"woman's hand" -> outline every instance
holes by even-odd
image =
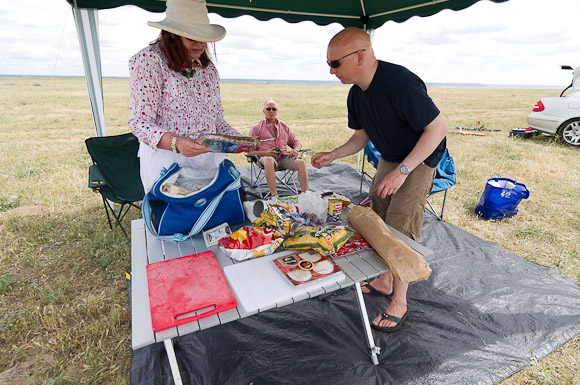
[[[178,136],[176,143],[176,147],[178,151],[187,157],[191,157],[199,155],[210,151],[209,148],[196,141],[189,137],[183,136]]]

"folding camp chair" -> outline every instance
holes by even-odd
[[[271,194],[267,185],[263,167],[258,161],[258,156],[254,155],[246,154],[247,159],[250,164],[250,183],[252,188],[257,188],[261,198],[263,199],[268,198]],[[277,183],[281,185],[290,191],[290,193],[295,195],[299,193],[295,178],[296,171],[289,169],[279,169],[276,173],[276,177]],[[312,149],[303,149],[297,152],[299,152],[297,159],[302,159],[304,154]],[[265,187],[267,192],[265,195],[262,191],[262,187]]]
[[[433,182],[433,186],[427,198],[427,203],[429,207],[426,207],[427,211],[435,215],[440,220],[442,220],[447,196],[447,190],[451,187],[456,184],[456,170],[454,161],[447,148],[445,151],[436,169],[436,173]],[[440,215],[435,209],[429,199],[433,195],[440,192],[444,192]]]
[[[101,194],[108,221],[111,229],[113,229],[111,216],[127,237],[127,233],[120,223],[132,206],[140,210],[139,202],[144,198],[144,192],[140,176],[140,168],[138,155],[139,143],[136,137],[131,133],[121,135],[89,138],[84,141],[94,164],[89,167],[89,188]],[[114,204],[121,205],[116,212]]]
[[[377,169],[380,158],[380,154],[373,144],[370,140],[369,143],[364,147],[363,152],[363,156],[361,170],[361,177],[359,195],[359,204],[364,206],[369,204],[369,199],[368,197],[361,201],[362,195],[362,191],[363,183],[366,179],[369,184],[373,177],[369,173],[364,170],[365,160],[372,164],[375,169]]]
[[[444,153],[436,169],[436,173],[433,182],[433,186],[427,198],[428,207],[426,207],[427,211],[433,214],[440,220],[442,220],[447,196],[447,190],[451,187],[456,184],[456,173],[454,161],[450,155],[448,149],[445,149]],[[370,141],[364,149],[361,171],[361,180],[359,194],[359,205],[366,205],[370,202],[368,197],[361,201],[362,195],[362,189],[363,183],[366,179],[370,184],[371,175],[364,170],[365,160],[372,164],[376,169],[381,155]],[[443,200],[440,214],[435,209],[433,205],[428,198],[439,192],[444,192]]]

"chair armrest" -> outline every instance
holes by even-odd
[[[248,162],[253,163],[257,163],[258,159],[258,156],[253,154],[245,154],[246,158],[247,158]]]
[[[299,154],[298,158],[302,158],[304,154],[305,153],[313,150],[311,149],[302,149],[298,151],[299,153]]]
[[[108,185],[103,176],[98,166],[96,165],[91,165],[89,168],[89,174],[88,187],[92,189],[95,189],[103,187]]]

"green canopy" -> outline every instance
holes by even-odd
[[[389,20],[397,22],[402,22],[413,16],[429,16],[445,9],[460,10],[471,6],[479,0],[373,0],[266,0],[216,0],[206,2],[209,12],[218,14],[223,17],[238,17],[244,15],[250,15],[260,20],[269,20],[273,18],[280,18],[288,22],[299,22],[308,20],[320,25],[326,25],[336,22],[344,26],[354,26],[366,29],[376,29]],[[134,5],[152,12],[165,12],[165,0],[66,0],[71,4],[76,3],[79,8],[109,9],[125,5]],[[497,3],[508,0],[490,0]]]
[[[335,22],[345,26],[354,26],[369,30],[378,28],[388,21],[403,22],[413,16],[430,16],[445,9],[460,10],[468,7],[481,0],[310,0],[215,0],[207,2],[208,11],[227,18],[249,15],[259,20],[269,20],[273,18],[279,18],[288,22],[311,21],[320,25],[327,25]],[[100,86],[100,59],[98,39],[98,20],[97,13],[99,9],[108,9],[126,5],[134,5],[151,12],[165,12],[165,0],[67,0],[72,6],[80,42],[96,131],[98,136],[104,135],[104,114],[102,110],[102,86]],[[508,0],[490,0],[497,3],[504,2]]]

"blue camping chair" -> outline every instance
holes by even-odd
[[[364,206],[368,205],[370,201],[368,197],[361,201],[362,195],[362,190],[363,182],[367,179],[368,184],[372,180],[372,176],[364,170],[365,160],[372,164],[375,169],[377,169],[380,158],[380,154],[373,144],[370,140],[369,143],[364,147],[363,152],[363,156],[361,170],[361,178],[359,194],[359,205]]]
[[[428,207],[426,207],[427,211],[433,214],[440,220],[442,220],[447,196],[447,190],[451,187],[456,184],[456,171],[454,161],[446,148],[442,158],[437,166],[432,188],[427,198]],[[380,158],[380,154],[373,144],[369,142],[364,149],[361,171],[361,180],[359,194],[359,205],[366,205],[370,202],[368,197],[361,201],[362,193],[363,180],[367,179],[369,183],[372,177],[369,173],[364,170],[365,160],[372,164],[376,169]],[[444,192],[442,207],[440,213],[436,211],[429,199],[432,195],[440,192]]]
[[[433,186],[427,198],[427,203],[429,207],[426,207],[427,211],[435,215],[440,220],[442,220],[445,206],[448,189],[456,184],[456,170],[454,161],[446,147],[446,149],[436,169],[436,173],[433,182]],[[444,192],[443,200],[440,215],[435,209],[429,199],[433,195],[440,192]]]

